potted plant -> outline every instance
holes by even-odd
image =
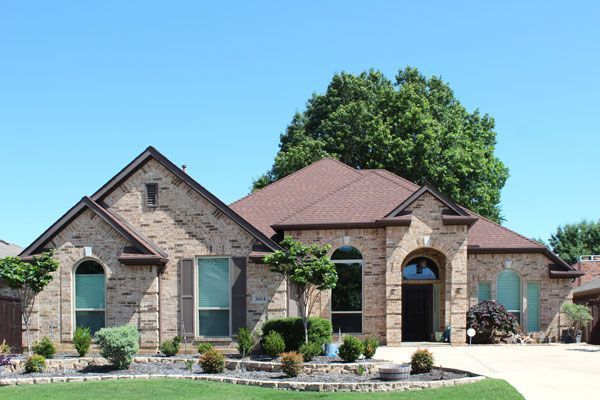
[[[587,325],[588,322],[592,320],[592,316],[589,307],[584,305],[571,303],[565,303],[561,308],[562,310],[567,316],[571,322],[572,326],[572,336],[575,340],[576,343],[580,343],[582,338],[582,332],[581,328]]]

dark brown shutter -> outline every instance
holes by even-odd
[[[236,335],[239,329],[246,326],[246,257],[232,257],[233,269],[233,279],[231,291],[232,335]]]
[[[180,262],[180,277],[181,311],[181,324],[180,328],[183,336],[194,338],[195,315],[194,304],[194,272],[193,274],[194,262],[190,259],[185,259]]]

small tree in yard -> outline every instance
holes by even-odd
[[[330,246],[317,244],[305,245],[290,237],[285,237],[281,244],[283,250],[278,250],[264,257],[263,261],[270,266],[270,271],[283,275],[288,287],[293,287],[298,301],[300,315],[303,321],[305,336],[305,342],[308,342],[308,318],[314,306],[316,292],[334,288],[338,278],[335,266],[327,256]]]
[[[575,339],[577,335],[578,331],[580,331],[582,327],[586,326],[588,322],[593,319],[588,306],[578,304],[570,303],[565,303],[561,306],[562,310],[567,316],[571,322],[574,330],[573,335],[573,339]]]
[[[16,290],[21,305],[23,322],[26,330],[27,345],[29,353],[31,354],[31,346],[30,329],[29,324],[36,296],[49,284],[52,279],[52,273],[56,271],[59,266],[59,262],[53,258],[54,251],[50,250],[38,256],[34,256],[32,262],[25,262],[17,257],[7,257],[0,259],[0,280],[4,281],[11,288]]]

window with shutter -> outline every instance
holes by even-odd
[[[105,275],[103,267],[97,262],[91,260],[87,260],[78,265],[75,271],[75,327],[86,327],[90,329],[92,335],[98,330],[105,326]]]
[[[230,336],[230,302],[231,298],[230,283],[230,262],[229,258],[198,258],[198,331],[200,336],[205,337],[226,337]]]
[[[151,184],[146,184],[146,205],[149,206],[154,207],[158,205],[158,185],[155,183],[149,183]]]

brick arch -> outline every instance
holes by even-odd
[[[329,257],[339,248],[343,246],[350,246],[355,248],[359,250],[364,260],[365,256],[365,252],[367,247],[363,242],[363,240],[354,237],[350,235],[344,235],[333,238],[329,243],[332,246],[328,254]],[[348,244],[344,242],[345,238],[349,238]]]

